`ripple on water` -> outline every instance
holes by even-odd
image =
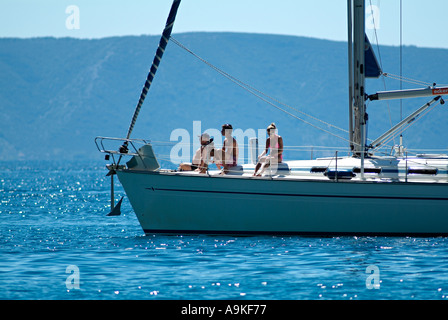
[[[324,238],[310,237],[252,236],[248,237],[193,235],[144,235],[127,200],[123,201],[121,217],[105,217],[109,209],[109,181],[102,166],[90,169],[88,163],[82,166],[68,163],[13,166],[0,172],[0,187],[2,194],[0,205],[0,267],[1,299],[286,299],[443,299],[447,298],[448,266],[446,260],[448,249],[448,238],[328,237]],[[378,266],[380,283],[380,289],[366,289],[367,266]],[[66,283],[68,275],[67,266],[76,265],[80,273],[80,289],[68,289]],[[116,196],[123,194],[121,186],[116,184]]]

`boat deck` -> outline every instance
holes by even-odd
[[[338,159],[338,166],[333,159],[326,158],[313,160],[302,160],[286,162],[279,164],[277,169],[271,169],[267,168],[261,176],[254,176],[254,164],[246,164],[231,168],[227,174],[222,174],[222,170],[210,170],[203,174],[193,171],[180,171],[159,169],[159,172],[180,175],[198,175],[214,177],[225,177],[251,179],[302,180],[325,181],[331,180],[339,182],[356,181],[385,182],[383,183],[399,182],[440,183],[448,183],[447,159],[437,159],[429,164],[428,159],[424,159],[424,162],[414,159],[408,160],[408,165],[395,158],[370,159],[366,160],[366,165],[364,175],[362,175],[359,166],[359,159],[348,157]],[[409,165],[411,161],[413,166]]]

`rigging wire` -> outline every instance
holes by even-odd
[[[372,0],[370,0],[370,4],[372,19],[374,30],[375,39],[378,55],[381,70],[385,70],[383,68],[382,57],[380,48],[379,43],[377,29],[377,25],[375,20],[375,16],[373,10]],[[389,101],[386,101],[388,112],[389,117],[389,121],[391,128],[393,127],[391,111],[390,105]],[[387,91],[386,81],[385,80],[384,76],[380,78],[382,78],[382,79],[384,90]],[[384,75],[384,74],[382,71],[382,75]],[[395,143],[395,138],[394,140],[394,145]]]
[[[266,103],[287,114],[315,128],[340,139],[350,143],[350,139],[345,138],[299,117],[296,115],[278,106],[277,104],[281,105],[332,128],[339,130],[345,133],[348,133],[348,131],[306,113],[276,99],[248,84],[240,80],[219,68],[192,51],[180,42],[171,36],[169,39],[175,44],[223,76]],[[384,78],[387,77],[404,82],[409,82],[422,85],[429,85],[429,83],[389,73],[382,73],[384,86],[386,90],[386,84]],[[379,56],[381,69],[382,67],[382,62],[378,39],[375,26],[375,35]],[[386,143],[392,139],[393,139],[395,144],[396,135],[392,135],[389,139],[382,144],[382,147],[391,147]],[[392,126],[389,102],[387,102],[389,111],[389,117]],[[420,116],[422,116],[434,108],[432,108]],[[404,130],[406,130],[410,125],[409,123]],[[373,141],[371,138],[367,140]],[[377,152],[383,153],[378,150]],[[356,144],[358,143],[352,142],[352,143]]]
[[[387,91],[385,78],[389,78],[393,80],[397,80],[400,81],[400,90],[403,90],[403,83],[405,82],[416,85],[430,87],[436,85],[433,83],[431,83],[406,77],[403,76],[403,5],[402,0],[400,0],[399,6],[400,16],[400,50],[399,57],[400,75],[396,75],[391,73],[382,72],[382,78],[385,91]],[[370,0],[370,4],[374,30],[375,37],[379,60],[380,66],[383,71],[383,65],[382,61],[381,52],[378,39],[377,28],[375,21],[375,16],[373,10],[372,4],[372,0]],[[403,116],[403,99],[400,99],[400,119],[402,122]],[[390,105],[388,100],[387,104],[389,115],[389,120],[392,128],[392,123]],[[390,137],[387,141],[393,140],[394,145],[396,144],[395,141],[397,134]],[[400,137],[402,134],[408,127],[403,126],[400,131]],[[422,116],[432,110],[432,108],[425,112]]]
[[[402,0],[400,0],[400,78],[402,78],[403,74],[403,28],[402,17],[403,19],[402,10]],[[403,118],[402,112],[403,110],[403,99],[400,99],[400,120],[404,119]],[[403,83],[401,80],[400,85],[400,90],[404,89],[403,88]]]
[[[301,114],[328,126],[344,132],[348,134],[348,131],[326,122],[322,120],[290,106],[266,94],[252,86],[238,79],[219,68],[214,65],[198,55],[177,40],[171,36],[170,40],[175,44],[195,57],[220,74],[236,84],[253,95],[281,111],[311,126],[317,129],[327,133],[340,139],[350,143],[350,140],[318,126],[297,116],[282,108],[277,105],[278,104],[288,108],[297,112]],[[277,104],[273,103],[276,102]]]
[[[432,83],[414,79],[402,76],[403,75],[397,75],[390,73],[383,73],[383,76],[391,79],[400,81],[401,82],[405,82],[421,86],[433,86],[434,84]]]

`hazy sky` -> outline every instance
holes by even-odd
[[[0,37],[40,37],[45,36],[64,37],[95,38],[114,36],[149,34],[153,35],[160,34],[164,26],[172,0],[4,0],[0,0]],[[174,28],[174,33],[194,31],[221,31],[248,32],[295,35],[345,41],[347,37],[346,24],[346,0],[322,0],[318,1],[302,0],[182,0]],[[408,45],[448,48],[448,0],[403,0],[403,44]],[[400,0],[366,0],[367,7],[371,4],[379,8],[375,21],[379,26],[378,32],[379,44],[399,45]],[[79,9],[79,26],[75,25],[73,18],[74,11],[66,9],[73,5]],[[372,41],[373,34],[370,30],[369,35]],[[367,14],[367,20],[372,15]]]

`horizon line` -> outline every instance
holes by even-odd
[[[160,37],[162,34],[155,34],[143,33],[141,34],[113,35],[94,37],[72,36],[58,36],[50,35],[30,36],[26,37],[22,36],[0,36],[0,40],[10,40],[12,39],[25,40],[48,39],[46,38],[55,39],[92,40],[102,40],[114,38],[139,37]],[[268,36],[289,37],[310,39],[323,41],[347,43],[347,40],[341,40],[308,36],[300,35],[275,33],[257,32],[233,31],[184,31],[180,32],[173,32],[173,35],[194,34],[232,34],[247,35]],[[448,47],[442,47],[422,46],[414,44],[403,44],[403,47],[413,47],[425,49],[435,49],[448,50]],[[394,45],[385,43],[379,43],[380,46],[387,47],[399,47],[399,44]],[[377,45],[372,42],[372,46]]]

